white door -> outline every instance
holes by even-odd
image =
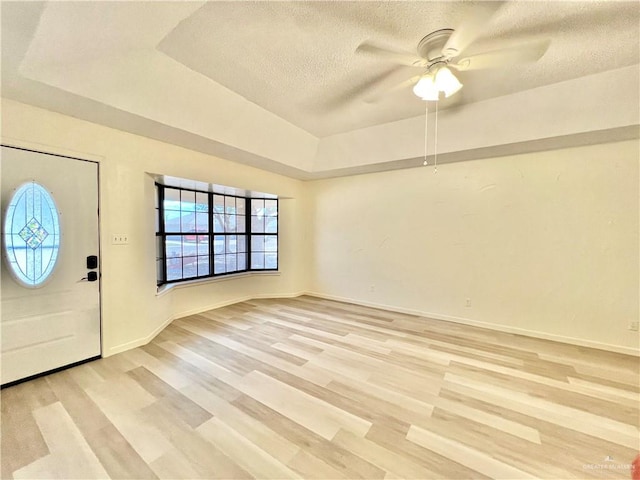
[[[98,267],[91,264],[96,261],[99,251],[98,208],[98,163],[2,146],[0,163],[2,227],[1,306],[1,374],[0,381],[2,385],[100,356],[101,352],[100,295],[100,277]]]

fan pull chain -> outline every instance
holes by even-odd
[[[434,174],[437,173],[437,151],[438,129],[438,102],[436,101],[435,122],[435,129],[434,150]]]
[[[424,143],[424,160],[423,165],[426,166],[428,165],[427,158],[427,146],[428,124],[428,104],[426,100],[425,102],[425,122]]]

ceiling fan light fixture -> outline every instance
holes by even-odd
[[[447,98],[459,91],[463,86],[460,82],[451,71],[448,67],[442,67],[436,72],[434,81],[438,91],[442,91]]]
[[[426,101],[438,101],[439,95],[439,90],[436,84],[432,75],[426,75],[420,78],[420,79],[413,88],[413,91],[415,95]]]
[[[421,77],[413,88],[413,91],[415,95],[426,101],[439,101],[439,92],[443,92],[447,98],[459,91],[463,86],[448,67],[442,66],[433,73],[429,73]]]

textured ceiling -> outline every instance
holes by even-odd
[[[368,40],[396,49],[415,53],[416,44],[427,34],[440,28],[455,28],[475,7],[474,2],[210,2],[184,20],[161,41],[158,49],[189,68],[206,76],[292,123],[319,137],[419,115],[425,106],[408,89],[384,95],[375,103],[367,103],[361,94],[378,78],[384,78],[379,91],[421,71],[409,67],[397,67],[385,59],[354,52],[361,42]],[[550,38],[552,46],[536,64],[511,66],[503,69],[459,73],[465,88],[448,103],[458,104],[473,102],[637,63],[639,59],[640,4],[636,2],[507,2],[486,26],[486,32],[464,54],[488,51],[536,38]]]
[[[2,47],[2,96],[32,105],[293,176],[372,164],[410,160],[422,151],[424,104],[408,88],[382,94],[387,88],[422,71],[395,65],[384,59],[355,51],[365,41],[412,53],[421,39],[434,30],[456,27],[486,3],[464,1],[430,2],[209,1],[69,1],[33,2],[0,0]],[[441,128],[449,122],[450,150],[454,152],[557,137],[637,125],[638,74],[640,70],[640,2],[602,1],[504,1],[482,34],[465,52],[464,56],[511,46],[533,39],[550,39],[550,48],[537,63],[492,70],[459,72],[464,88],[452,98],[440,102],[440,108],[450,108],[441,118]]]

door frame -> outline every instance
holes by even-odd
[[[99,355],[33,375],[17,380],[0,385],[0,390],[9,387],[96,360],[102,358],[104,353],[103,337],[102,264],[102,248],[101,201],[101,180],[100,173],[101,161],[105,157],[82,153],[83,156],[92,158],[83,158],[76,155],[77,152],[71,151],[57,147],[3,137],[0,137],[0,147],[8,148],[56,157],[57,157],[96,164],[96,169],[98,216],[98,263],[99,281],[98,285],[99,319],[100,351]],[[0,214],[0,221],[4,221],[4,207]],[[5,260],[0,260],[2,264],[2,268],[7,268]],[[2,161],[0,156],[0,175],[2,170],[1,165]],[[0,243],[3,245],[5,239],[1,238]],[[0,303],[0,319],[2,314]],[[0,282],[0,291],[3,288]],[[4,249],[2,255],[4,258]]]

